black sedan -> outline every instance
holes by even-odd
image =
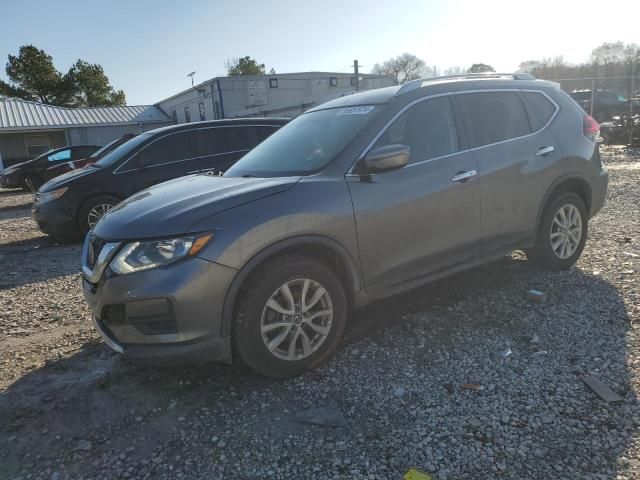
[[[49,167],[71,161],[82,159],[89,156],[102,147],[95,145],[79,145],[77,146],[67,146],[50,150],[31,160],[8,167],[0,173],[0,187],[7,188],[21,188],[28,190],[35,191],[46,180],[46,176],[45,172]]]

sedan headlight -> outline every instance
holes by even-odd
[[[68,189],[68,187],[64,187],[52,191],[44,192],[38,192],[37,199],[37,203],[43,203],[54,200],[61,197]]]
[[[127,244],[113,260],[110,265],[111,270],[118,274],[126,274],[151,269],[171,263],[186,257],[195,255],[208,243],[214,234],[209,233],[207,234],[149,241],[138,241]]]

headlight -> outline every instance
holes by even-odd
[[[176,261],[183,258],[197,254],[209,241],[214,235],[208,232],[208,234],[150,241],[138,241],[127,244],[113,260],[110,265],[111,269],[118,274],[124,274],[136,272],[162,266]]]
[[[37,197],[39,203],[44,203],[61,197],[68,189],[68,187],[64,187],[59,189],[47,192],[39,192],[39,195]]]

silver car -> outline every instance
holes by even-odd
[[[240,359],[263,375],[282,378],[300,374],[327,360],[340,341],[351,309],[522,249],[540,267],[554,270],[567,269],[577,261],[586,242],[588,221],[604,204],[608,177],[600,162],[597,140],[599,127],[557,84],[536,80],[528,74],[492,75],[429,79],[347,96],[318,106],[295,119],[242,158],[221,177],[201,174],[166,182],[131,196],[104,216],[86,237],[82,255],[84,292],[98,329],[111,347],[129,357],[171,362]]]

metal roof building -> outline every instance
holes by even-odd
[[[103,145],[126,133],[139,133],[173,123],[158,107],[151,105],[115,107],[94,107],[66,108],[11,98],[0,100],[0,155],[5,166],[34,157],[50,149],[66,145],[92,144]]]

